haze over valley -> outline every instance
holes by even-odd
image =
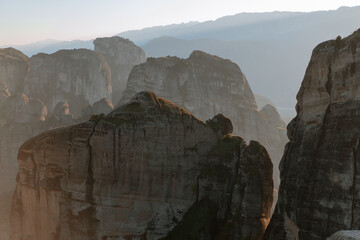
[[[348,7],[341,7],[337,1],[329,1],[323,9],[315,1],[298,3],[294,0],[294,9],[282,0],[254,4],[229,0],[225,3],[184,1],[173,5],[161,0],[153,2],[119,2],[112,0],[102,4],[80,0],[70,4],[65,0],[62,4],[53,2],[24,3],[21,7],[13,3],[3,3],[4,17],[0,53],[0,240],[292,240],[360,240],[360,5],[351,0]],[[257,10],[251,13],[234,13],[241,7]],[[34,12],[24,19],[25,8]],[[11,11],[17,10],[17,20],[13,21]],[[261,11],[276,8],[283,11]],[[82,34],[93,37],[76,38]]]

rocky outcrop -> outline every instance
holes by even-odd
[[[353,231],[341,231],[337,232],[331,236],[328,240],[355,240],[360,239],[360,231],[356,230],[351,230]]]
[[[81,120],[84,121],[88,121],[91,117],[93,115],[98,115],[103,114],[105,115],[111,112],[113,109],[114,108],[112,103],[106,98],[103,98],[101,99],[93,104],[94,105],[89,105],[83,109],[82,108],[81,116]]]
[[[265,238],[273,240],[282,239],[317,240],[325,239],[340,230],[359,229],[360,225],[360,197],[359,193],[360,183],[360,156],[359,152],[360,118],[360,29],[345,39],[338,38],[318,45],[314,50],[303,81],[297,97],[297,115],[288,126],[288,134],[290,141],[287,145],[281,164],[281,184],[279,192],[279,199]]]
[[[70,239],[86,240],[97,239],[209,239],[261,239],[269,218],[272,201],[273,184],[272,179],[272,163],[264,147],[253,140],[248,146],[240,137],[231,135],[232,126],[231,121],[222,115],[218,115],[205,123],[195,117],[186,110],[150,92],[142,92],[107,115],[94,115],[90,121],[68,127],[54,129],[31,139],[22,146],[18,153],[19,171],[17,185],[13,200],[11,219],[12,229],[11,240],[30,239],[44,240],[55,239],[59,240]]]
[[[29,61],[28,57],[21,52],[13,48],[0,48],[0,82],[3,82],[9,89],[10,93],[22,93],[23,91],[25,78],[28,73],[29,69]]]
[[[24,142],[42,131],[42,127],[41,123],[45,120],[47,113],[46,106],[41,101],[34,99],[30,99],[24,94],[16,94],[7,98],[0,107],[0,168],[1,192],[4,192],[13,190],[15,186],[15,179],[18,167],[17,164],[17,153],[19,148]]]
[[[30,71],[26,78],[25,87],[25,93],[30,97],[39,99],[46,104],[50,113],[51,113],[57,104],[61,102],[67,102],[74,113],[75,117],[79,117],[82,109],[88,105],[93,103],[104,97],[111,98],[111,74],[110,69],[103,56],[93,51],[85,49],[78,49],[74,50],[61,50],[53,54],[38,54],[30,58]]]
[[[46,130],[54,128],[54,127],[65,126],[73,124],[76,122],[73,115],[70,111],[70,108],[68,104],[63,102],[59,102],[55,107],[50,117],[46,119],[46,123],[45,124],[46,126]]]
[[[267,107],[261,113],[257,109],[256,101],[245,76],[236,64],[228,60],[199,51],[194,51],[188,59],[181,59],[176,57],[148,58],[146,63],[135,66],[130,73],[126,89],[120,102],[120,104],[124,103],[138,92],[145,90],[150,90],[162,97],[169,99],[175,103],[187,109],[204,121],[218,113],[222,113],[227,116],[233,121],[234,129],[234,133],[243,137],[246,141],[257,140],[265,146],[273,160],[275,168],[274,175],[275,185],[279,186],[279,179],[278,166],[287,140],[285,126],[276,110]]]
[[[116,36],[112,37],[100,38],[94,39],[94,50],[102,54],[105,58],[111,69],[111,77],[113,94],[112,97],[112,102],[117,103],[121,99],[122,93],[125,90],[128,77],[133,67],[134,66],[146,62],[145,52],[139,47],[129,40]]]
[[[5,101],[7,97],[11,96],[11,95],[6,84],[2,82],[0,82],[0,105]]]

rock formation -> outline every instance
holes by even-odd
[[[331,236],[328,240],[355,240],[360,239],[360,231],[356,230],[352,230],[344,231],[345,230],[337,232]]]
[[[112,103],[106,98],[103,98],[101,99],[93,104],[94,105],[89,105],[83,109],[82,108],[81,116],[81,120],[84,121],[88,121],[91,117],[93,115],[105,114],[105,115],[111,112],[113,109],[114,108]]]
[[[194,51],[188,59],[181,59],[176,57],[148,58],[146,63],[135,66],[130,73],[126,89],[119,104],[123,104],[139,91],[149,90],[153,91],[160,96],[168,99],[185,108],[197,116],[202,120],[208,119],[218,113],[222,113],[227,116],[233,121],[234,129],[234,133],[243,137],[245,141],[256,140],[266,147],[274,163],[274,175],[275,185],[279,186],[279,178],[278,167],[287,139],[285,126],[275,108],[268,107],[261,112],[257,111],[256,101],[245,76],[236,64],[228,60],[199,51]]]
[[[79,117],[82,109],[89,104],[92,104],[102,98],[111,98],[111,74],[110,69],[103,56],[93,51],[85,49],[77,49],[75,50],[61,50],[53,54],[38,54],[30,58],[30,71],[26,78],[24,91],[30,97],[39,99],[46,104],[50,113],[51,113],[57,104],[61,102],[67,102],[74,113],[75,117]]]
[[[55,107],[51,115],[47,120],[46,118],[46,130],[51,129],[55,127],[64,126],[70,125],[75,123],[75,120],[73,115],[70,111],[69,105],[68,104],[63,102],[59,102]]]
[[[111,69],[111,77],[113,93],[112,96],[112,102],[117,103],[121,99],[122,93],[125,90],[128,77],[133,67],[138,64],[144,63],[146,59],[144,51],[129,40],[120,37],[114,36],[115,37],[98,38],[94,40],[94,50],[102,54],[105,58]]]
[[[4,101],[5,101],[7,97],[11,96],[11,95],[6,84],[2,82],[0,82],[0,107],[1,105]]]
[[[13,48],[0,48],[0,81],[4,83],[9,89],[10,93],[22,93],[23,91],[25,78],[28,73],[29,69],[29,61],[28,57],[21,52]]]
[[[1,173],[0,176],[2,184],[1,185],[1,192],[4,192],[13,190],[15,186],[15,179],[18,167],[17,166],[17,153],[20,146],[28,139],[40,133],[42,130],[41,122],[45,120],[47,113],[46,106],[41,101],[34,99],[30,99],[24,94],[16,94],[7,98],[0,107],[0,169]]]
[[[326,239],[338,230],[360,229],[360,149],[359,145],[360,137],[360,29],[345,39],[338,38],[318,45],[314,50],[303,81],[297,97],[297,115],[288,126],[288,136],[290,141],[287,145],[281,164],[281,184],[279,192],[279,199],[265,238],[271,240],[285,239],[314,240]]]
[[[14,194],[11,219],[12,229],[11,240],[30,239],[44,240],[55,239],[59,240],[72,239],[84,240],[101,239],[204,239],[250,239],[257,240],[261,239],[269,218],[272,201],[273,184],[272,179],[272,163],[264,147],[253,140],[248,146],[240,137],[231,135],[232,125],[230,120],[220,114],[205,123],[193,116],[186,110],[150,92],[143,92],[138,94],[128,102],[107,115],[95,115],[87,122],[49,131],[27,141],[21,148],[18,155],[19,170],[17,186]]]

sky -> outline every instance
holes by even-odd
[[[72,40],[77,39],[86,40],[98,37],[111,36],[129,30],[141,29],[147,27],[195,21],[201,21],[214,20],[220,17],[245,12],[297,11],[307,12],[321,10],[334,10],[342,6],[360,6],[360,0],[260,0],[140,0],[35,0],[0,0],[0,46],[13,45],[21,45],[48,39],[65,40]]]

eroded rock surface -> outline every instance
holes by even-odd
[[[55,239],[61,240],[70,239],[86,240],[97,239],[125,239],[129,240],[142,239],[214,239],[261,239],[269,218],[273,192],[272,163],[265,149],[258,143],[253,141],[248,145],[239,137],[231,135],[232,126],[230,120],[222,115],[218,115],[205,123],[192,115],[186,110],[150,92],[143,92],[138,94],[128,102],[107,115],[94,115],[90,121],[68,127],[54,129],[31,139],[22,146],[18,153],[19,171],[18,180],[12,207],[12,233],[11,240],[30,239],[44,240]]]
[[[135,65],[143,63],[146,61],[145,52],[139,47],[129,40],[116,36],[112,37],[100,38],[94,39],[94,50],[102,54],[105,58],[111,69],[111,76],[113,93],[112,96],[112,102],[117,103],[121,99],[122,93],[125,90],[128,77],[132,69]]]
[[[91,116],[95,114],[96,115],[104,114],[105,115],[111,112],[114,108],[112,103],[106,98],[103,98],[101,99],[93,104],[94,105],[89,105],[83,109],[82,108],[81,115],[81,120],[84,121],[88,121],[91,117]]]
[[[360,231],[356,230],[347,230],[349,231],[344,230],[342,231],[337,232],[331,236],[328,240],[356,240],[360,239]]]
[[[2,184],[1,185],[1,192],[13,191],[15,184],[15,180],[18,167],[16,159],[19,147],[27,140],[42,131],[42,124],[47,115],[47,110],[45,105],[41,101],[34,99],[30,99],[24,94],[16,94],[7,98],[0,107],[0,169],[1,173],[0,176]]]
[[[327,41],[317,46],[314,50],[303,81],[297,97],[297,115],[288,126],[288,136],[291,142],[287,144],[281,164],[281,184],[279,192],[279,199],[265,238],[270,240],[285,239],[314,240],[326,239],[338,230],[360,229],[360,149],[359,145],[360,137],[360,30],[346,38]]]
[[[0,82],[3,82],[8,88],[11,93],[22,93],[23,91],[25,78],[28,73],[29,69],[29,60],[27,56],[21,52],[13,48],[0,48]]]
[[[68,104],[64,102],[59,102],[55,107],[52,113],[49,118],[46,119],[46,130],[54,128],[54,127],[65,126],[73,124],[76,122],[73,115],[70,110],[70,108]]]
[[[18,50],[11,48],[0,48],[0,82],[3,82],[8,88],[10,93],[22,93],[24,88],[24,84],[25,78],[29,71],[29,58],[24,54]]]
[[[236,64],[228,60],[199,51],[194,51],[188,59],[181,59],[176,57],[148,58],[146,63],[135,66],[130,73],[126,89],[123,94],[120,104],[124,103],[137,93],[144,90],[149,90],[153,91],[160,96],[166,98],[187,109],[204,121],[219,113],[226,115],[232,120],[235,134],[242,136],[246,141],[257,140],[265,146],[273,160],[274,164],[274,175],[275,185],[279,186],[279,178],[278,167],[285,145],[287,141],[285,125],[278,114],[276,109],[264,110],[260,113],[257,109],[256,101],[245,76]]]
[[[7,97],[11,96],[11,95],[6,84],[2,82],[0,82],[0,105],[5,101]]]
[[[76,118],[80,116],[81,110],[88,105],[92,104],[102,98],[111,98],[112,87],[111,84],[111,71],[103,56],[96,52],[85,49],[78,49],[74,50],[61,50],[52,54],[38,54],[30,58],[30,71],[26,78],[25,87],[25,93],[30,97],[39,99],[46,104],[50,113],[51,113],[57,104],[61,102],[68,103]]]

